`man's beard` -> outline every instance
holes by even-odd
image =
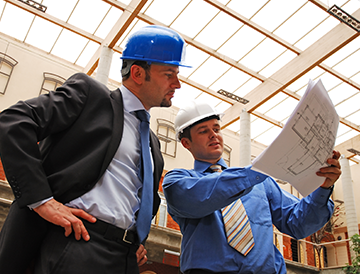
[[[166,98],[164,98],[161,103],[160,106],[161,107],[169,107],[172,105],[171,98],[170,100],[166,100]]]

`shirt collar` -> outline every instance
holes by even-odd
[[[124,105],[124,110],[130,113],[131,113],[138,110],[145,110],[144,106],[143,105],[139,99],[128,89],[123,85],[120,88],[122,94]]]
[[[203,161],[195,160],[194,165],[194,170],[200,172],[205,172],[212,164],[208,162]],[[220,158],[220,159],[216,164],[220,165],[225,168],[228,168],[226,163],[223,158]]]

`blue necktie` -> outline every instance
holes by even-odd
[[[137,218],[137,230],[140,241],[141,242],[146,238],[150,230],[152,216],[153,200],[153,181],[152,166],[149,143],[149,114],[144,110],[140,110],[135,112],[138,119],[141,121],[140,126],[141,155],[140,164],[140,173],[142,176],[143,185],[141,195],[141,202],[140,207]]]

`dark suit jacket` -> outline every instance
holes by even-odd
[[[60,87],[56,91],[24,102],[20,102],[6,110],[0,113],[0,154],[7,179],[13,190],[19,209],[11,209],[0,236],[0,273],[2,256],[7,251],[4,236],[12,238],[12,229],[16,226],[23,233],[34,218],[28,216],[29,211],[26,206],[52,196],[57,200],[63,203],[70,201],[89,191],[104,173],[119,146],[123,131],[123,100],[119,89],[111,92],[103,85],[85,74],[80,73],[72,76]],[[155,134],[151,132],[150,140],[152,155],[154,163],[154,198],[153,215],[157,212],[160,202],[157,192],[163,168],[163,160],[160,150],[160,144]],[[19,228],[22,222],[15,215],[23,215],[22,220],[29,219],[23,228]],[[39,234],[44,233],[39,229]]]

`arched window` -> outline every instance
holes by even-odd
[[[39,95],[49,93],[49,91],[54,90],[52,91],[56,90],[56,88],[60,86],[64,83],[66,79],[62,77],[52,73],[44,72],[43,75],[43,81],[41,89]]]

